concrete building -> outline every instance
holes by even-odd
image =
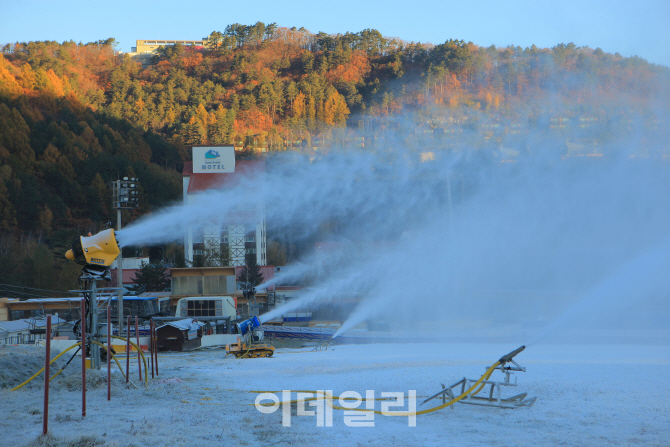
[[[161,46],[172,46],[178,44],[191,47],[199,48],[203,48],[208,39],[209,38],[204,38],[201,40],[170,40],[160,39],[140,40],[136,40],[136,46],[131,48],[131,53],[143,54],[154,53]]]
[[[187,48],[201,50],[209,39],[205,38],[201,40],[168,40],[162,39],[140,40],[136,40],[136,46],[131,48],[131,52],[127,54],[134,60],[139,62],[144,66],[151,65],[151,60],[160,46],[171,46],[176,44],[180,44]]]
[[[15,321],[25,319],[41,318],[46,315],[59,315],[65,320],[79,319],[81,298],[77,298],[39,298],[23,300],[12,298],[0,298],[0,321]]]
[[[570,116],[563,112],[559,112],[551,116],[550,121],[550,127],[553,131],[557,131],[557,132],[569,129],[570,123]]]
[[[257,265],[267,265],[266,228],[263,203],[250,203],[235,209],[226,216],[226,221],[189,228],[184,238],[185,257],[188,262],[211,267],[222,266],[244,266],[246,256],[255,256]],[[253,160],[235,160],[234,146],[193,146],[193,162],[185,163],[183,174],[183,199],[185,204],[193,203],[197,195],[209,191],[235,187],[243,178],[252,177],[262,183],[265,170],[265,162]]]
[[[208,296],[230,296],[234,298],[236,309],[241,316],[258,315],[264,313],[275,304],[275,298],[274,285],[257,293],[255,302],[249,302],[243,295],[242,286],[237,280],[237,276],[241,273],[242,267],[225,266],[223,267],[203,267],[175,268],[171,269],[172,283],[171,293],[169,297],[170,307],[170,315],[174,315],[178,301],[183,298],[192,297],[201,297],[206,300]],[[274,278],[274,266],[261,266],[264,281],[268,281]]]

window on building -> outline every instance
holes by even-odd
[[[202,249],[195,249],[194,251],[194,255],[202,255],[204,254],[204,250]]]
[[[245,242],[255,242],[255,237],[253,236],[248,236],[245,238]]]
[[[246,254],[256,254],[256,249],[254,248],[246,248],[245,251]]]
[[[235,279],[233,275],[213,275],[209,276],[172,276],[172,295],[193,295],[197,294],[214,295],[218,295],[232,293],[232,285]]]
[[[222,315],[221,310],[221,300],[187,300],[187,317],[194,317],[217,316],[217,309],[218,311],[218,316]],[[216,308],[218,303],[218,309]]]
[[[229,243],[229,237],[227,236],[222,236],[221,241],[222,243],[227,244]]]
[[[186,295],[189,294],[202,294],[203,286],[202,281],[202,277],[177,277],[177,282],[179,282],[179,289],[181,293],[174,292],[175,289],[173,288],[173,293]],[[173,277],[173,287],[175,283],[175,277]]]

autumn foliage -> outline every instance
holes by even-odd
[[[529,151],[533,142],[523,138],[531,129],[564,146],[563,123],[572,120],[581,137],[590,137],[594,145],[639,128],[651,131],[637,141],[660,141],[669,102],[670,70],[635,57],[626,57],[568,43],[549,48],[485,47],[453,38],[437,45],[384,37],[378,30],[368,29],[356,33],[330,34],[260,23],[249,25],[234,24],[211,34],[205,48],[161,47],[144,65],[134,56],[116,53],[113,39],[83,44],[71,42],[29,42],[4,45],[0,63],[0,231],[54,232],[56,228],[88,229],[111,217],[106,184],[129,171],[141,177],[147,194],[138,214],[175,199],[180,193],[179,172],[193,144],[232,144],[251,153],[292,149],[325,151],[339,145],[375,150],[390,141],[419,149],[461,150],[464,146],[475,148],[512,146]]]

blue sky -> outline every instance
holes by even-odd
[[[670,0],[642,0],[634,1],[608,0],[557,0],[534,1],[527,0],[505,1],[500,0],[440,1],[418,0],[411,2],[393,0],[288,1],[160,1],[36,0],[0,0],[0,43],[35,40],[46,40],[86,42],[115,37],[119,43],[118,50],[129,51],[137,39],[200,39],[215,31],[222,31],[231,23],[251,24],[260,21],[267,23],[275,22],[280,26],[302,26],[315,33],[321,31],[332,33],[356,32],[366,28],[376,28],[385,36],[438,44],[450,38],[464,39],[479,45],[510,45],[550,47],[558,43],[573,42],[579,46],[599,47],[608,52],[618,52],[625,56],[638,55],[654,63],[670,66]]]

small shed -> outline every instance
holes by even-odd
[[[201,327],[205,324],[192,319],[185,319],[167,323],[157,328],[157,335],[159,351],[182,351],[194,349],[201,346],[201,342],[202,332]]]

